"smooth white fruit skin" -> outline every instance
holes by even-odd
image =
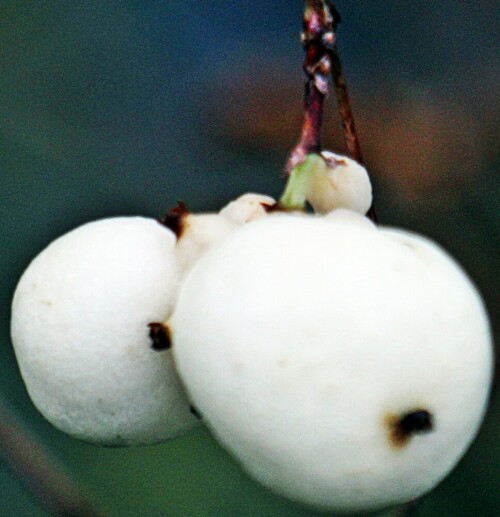
[[[33,260],[20,279],[13,300],[11,330],[12,340],[22,376],[33,403],[49,421],[61,430],[80,439],[103,445],[132,445],[156,443],[175,437],[193,428],[198,421],[190,414],[189,406],[174,368],[170,351],[158,352],[151,349],[148,322],[163,322],[172,310],[177,284],[177,268],[174,256],[175,235],[152,219],[137,217],[119,217],[88,223],[55,240]]]
[[[240,225],[257,220],[268,215],[268,210],[265,208],[269,208],[276,204],[276,202],[272,197],[265,195],[253,193],[245,193],[230,203],[220,210],[219,214],[232,222]]]
[[[179,275],[182,279],[206,251],[225,238],[237,228],[237,224],[218,214],[214,213],[201,213],[193,214],[189,213],[182,219],[182,229],[176,243],[175,250],[176,259],[179,267]]]
[[[346,208],[357,212],[363,215],[367,213],[372,204],[372,186],[366,169],[355,161],[345,156],[335,154],[329,151],[322,151],[322,155],[325,161],[311,176],[311,183],[306,198],[316,213],[325,214],[337,208]]]
[[[190,397],[214,435],[260,483],[289,498],[321,508],[345,512],[375,509],[415,499],[432,488],[457,464],[476,434],[486,408],[492,372],[492,346],[488,320],[480,296],[458,265],[440,248],[423,237],[401,230],[378,228],[347,211],[338,211],[329,218],[275,215],[242,228],[202,258],[184,282],[172,319],[176,365]],[[411,437],[405,445],[397,448],[391,440],[388,418],[424,408],[433,414],[434,430]]]

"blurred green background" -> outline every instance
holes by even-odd
[[[298,40],[303,5],[301,1],[153,1],[0,1],[0,251],[1,272],[0,396],[25,427],[87,490],[94,501],[111,516],[313,516],[317,513],[283,500],[253,483],[203,429],[161,446],[121,450],[98,448],[73,440],[50,426],[31,405],[17,369],[9,337],[10,302],[17,280],[28,263],[51,239],[86,221],[121,214],[162,215],[181,198],[192,210],[215,209],[246,190],[278,195],[282,188],[281,169],[289,149],[295,144],[301,119],[302,53]],[[462,263],[483,293],[498,336],[499,179],[496,173],[499,162],[498,132],[499,16],[496,1],[456,2],[337,1],[344,20],[339,32],[340,49],[348,79],[365,159],[374,176],[377,212],[382,223],[412,228],[437,240]],[[499,396],[495,393],[479,437],[456,470],[421,503],[419,516],[495,516],[500,508]],[[0,516],[43,516],[46,512],[6,464],[0,460]],[[344,150],[333,95],[325,119],[325,140],[329,148]]]

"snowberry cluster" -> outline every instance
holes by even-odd
[[[459,266],[436,244],[408,231],[377,227],[363,215],[371,206],[371,187],[365,169],[346,158],[331,154],[311,157],[307,170],[291,180],[282,200],[310,204],[317,214],[282,211],[272,198],[247,193],[215,214],[189,214],[181,204],[160,223],[139,217],[109,219],[87,224],[56,240],[34,259],[20,280],[13,300],[12,337],[20,369],[33,402],[54,425],[75,437],[101,444],[117,445],[155,443],[184,433],[202,421],[253,477],[281,495],[321,508],[348,511],[374,509],[416,498],[436,485],[457,463],[476,434],[484,414],[491,381],[492,347],[488,320],[479,294]]]

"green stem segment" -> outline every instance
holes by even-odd
[[[311,153],[306,156],[304,160],[293,168],[290,174],[284,191],[279,201],[280,208],[292,211],[297,210],[301,211],[305,210],[306,204],[306,198],[308,194],[313,176],[320,168],[324,167],[324,160],[319,154]]]

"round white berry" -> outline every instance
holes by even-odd
[[[247,193],[240,196],[235,200],[231,202],[219,212],[220,215],[239,225],[247,223],[268,215],[268,211],[277,203],[272,197],[260,194],[251,193]]]
[[[476,434],[484,414],[491,380],[492,348],[488,321],[481,299],[466,275],[445,252],[429,240],[402,230],[377,228],[362,217],[340,210],[330,217],[274,215],[241,228],[204,256],[184,281],[172,319],[174,359],[189,396],[214,434],[250,474],[266,486],[290,498],[324,509],[351,511],[374,509],[414,499],[434,487],[457,463]]]
[[[182,218],[179,227],[179,232],[175,249],[176,258],[179,266],[179,272],[182,277],[190,270],[199,259],[208,249],[222,240],[237,228],[237,224],[226,218],[216,213],[186,213]]]
[[[26,387],[35,405],[52,424],[69,434],[84,440],[107,445],[125,445],[155,443],[177,436],[196,425],[173,365],[170,351],[159,352],[152,350],[148,324],[165,320],[172,311],[178,278],[174,255],[175,235],[152,219],[136,217],[119,217],[85,224],[54,241],[33,260],[19,281],[13,300],[11,331],[15,352]]]
[[[306,194],[306,199],[317,213],[325,214],[337,208],[345,208],[353,210],[362,214],[366,214],[372,203],[372,186],[366,169],[355,161],[345,156],[338,155],[324,150],[321,154],[323,160],[318,160],[316,167],[310,179],[309,189]]]

